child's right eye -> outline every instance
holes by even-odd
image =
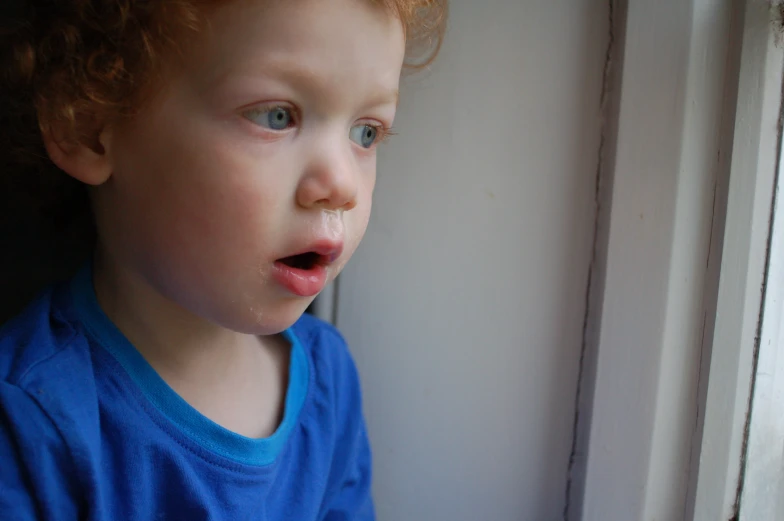
[[[250,110],[243,113],[244,117],[254,123],[264,128],[277,131],[282,131],[292,126],[294,122],[294,117],[291,109],[281,106],[276,106],[272,107],[263,107]]]

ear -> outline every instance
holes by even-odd
[[[53,125],[42,130],[42,135],[46,151],[54,164],[71,176],[86,184],[96,186],[104,183],[111,177],[112,169],[109,154],[110,131],[106,129],[101,131],[92,143],[79,142],[65,137],[65,133]]]

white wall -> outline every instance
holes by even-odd
[[[380,521],[543,521],[563,519],[589,266],[594,232],[594,198],[600,123],[599,101],[608,31],[608,2],[581,0],[454,0],[447,42],[432,71],[407,79],[396,124],[400,135],[382,149],[374,213],[366,239],[340,279],[336,318],[356,357],[364,387],[366,411],[375,458],[375,494]]]

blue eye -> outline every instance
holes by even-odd
[[[274,108],[255,109],[247,112],[243,115],[248,119],[262,127],[278,131],[284,130],[290,127],[293,121],[292,111],[285,107],[272,107]]]
[[[376,142],[379,133],[379,129],[371,125],[365,124],[363,125],[358,125],[350,129],[349,137],[353,141],[364,148],[369,148]]]

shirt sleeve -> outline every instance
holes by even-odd
[[[345,460],[345,472],[341,481],[336,488],[323,521],[375,521],[374,507],[371,497],[371,453],[364,422],[360,417],[351,446],[345,451],[341,451],[348,456]]]
[[[25,390],[0,380],[0,519],[20,521],[75,521],[79,518],[76,489],[78,479],[71,456],[60,433],[51,419],[33,398]]]
[[[320,374],[315,378],[331,391],[329,399],[332,405],[331,421],[334,427],[332,444],[331,465],[326,492],[319,521],[375,521],[374,505],[371,497],[372,467],[371,446],[368,439],[359,374],[345,340],[337,329],[329,327],[324,330],[318,348],[314,350],[317,358],[313,361]]]

